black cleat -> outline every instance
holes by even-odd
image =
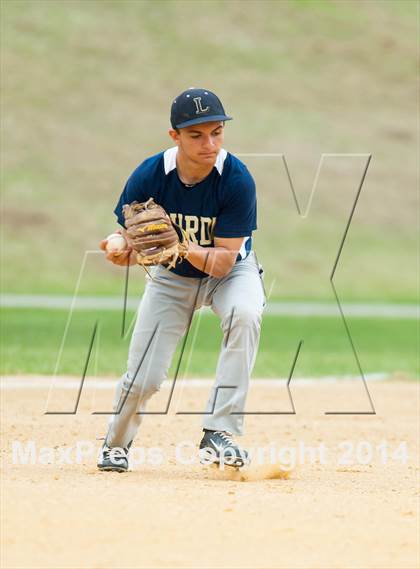
[[[97,464],[98,469],[104,471],[126,472],[128,469],[128,457],[129,449],[132,443],[130,442],[125,448],[119,447],[108,447],[105,443],[102,448],[100,457]]]
[[[249,459],[247,451],[239,447],[232,438],[231,434],[225,431],[215,431],[204,429],[204,435],[199,445],[201,461],[203,463],[211,463],[232,466],[237,468],[249,463]]]

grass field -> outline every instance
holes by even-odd
[[[372,153],[372,160],[336,274],[337,287],[343,299],[414,301],[418,291],[417,226],[417,57],[418,3],[409,1],[229,1],[109,1],[2,0],[1,5],[1,115],[3,238],[2,290],[9,292],[72,293],[85,250],[96,249],[100,239],[114,228],[113,206],[129,173],[143,158],[168,146],[168,111],[173,96],[190,85],[202,85],[217,91],[235,120],[227,126],[225,146],[234,153],[285,153],[302,211],[306,205],[321,153]],[[328,281],[366,158],[330,157],[324,165],[308,219],[299,218],[280,157],[243,157],[257,180],[259,203],[259,226],[255,245],[270,280],[274,281],[273,298],[323,299],[328,297]],[[86,293],[96,294],[99,288],[113,288],[117,277],[108,275],[103,265],[86,278]]]
[[[310,376],[358,375],[358,368],[342,323],[339,319],[315,317],[300,318],[265,315],[264,319],[259,353],[254,372],[254,377],[288,377],[299,340],[304,341],[294,372],[295,377]],[[47,310],[3,309],[2,322],[5,330],[3,346],[3,374],[50,374],[54,372],[66,324],[68,312],[59,310]],[[57,370],[59,374],[82,375],[95,323],[100,322],[88,370],[89,375],[119,375],[125,368],[131,323],[134,313],[128,313],[125,338],[121,339],[122,315],[117,311],[99,311],[81,310],[75,312],[69,327],[60,364]],[[362,369],[365,373],[382,372],[414,377],[419,374],[418,346],[419,338],[418,324],[413,320],[352,318],[348,322],[352,338]],[[180,369],[180,377],[213,377],[222,338],[219,322],[215,316],[207,313],[195,317],[188,338]],[[171,369],[172,378],[178,362],[180,351],[179,347]]]

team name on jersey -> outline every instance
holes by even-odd
[[[189,236],[189,239],[193,242],[203,246],[213,244],[214,228],[217,217],[206,217],[190,215],[186,215],[178,213],[170,213],[170,217],[174,223],[185,230]]]

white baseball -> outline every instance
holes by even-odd
[[[114,233],[109,235],[106,239],[107,242],[106,247],[106,252],[121,252],[127,248],[127,243],[125,239],[120,233]]]

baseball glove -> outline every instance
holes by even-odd
[[[129,245],[137,252],[137,263],[141,265],[154,265],[163,264],[173,268],[177,261],[185,257],[188,251],[188,239],[185,231],[174,224],[164,209],[151,198],[145,202],[141,203],[135,201],[123,206],[123,214],[125,219],[126,233]]]

